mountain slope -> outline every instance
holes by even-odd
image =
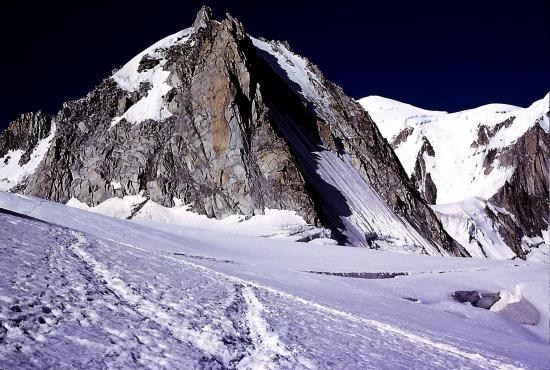
[[[438,206],[434,208],[440,215],[448,231],[455,229],[451,234],[458,240],[468,239],[463,245],[474,255],[482,255],[502,258],[523,257],[527,251],[522,244],[522,238],[542,238],[543,231],[547,230],[549,203],[548,183],[550,162],[549,105],[550,96],[548,95],[526,108],[500,104],[492,104],[461,112],[453,113],[428,111],[384,98],[374,96],[361,99],[360,103],[377,124],[398,155],[405,169],[427,201]],[[456,223],[461,223],[460,232],[456,227]]]
[[[263,41],[249,37],[240,23],[229,15],[220,22],[212,20],[208,9],[204,8],[198,14],[194,26],[166,38],[139,54],[84,98],[66,103],[57,116],[52,119],[57,128],[49,150],[38,168],[24,181],[16,181],[19,185],[15,190],[55,201],[66,202],[73,198],[92,207],[110,198],[143,193],[153,201],[164,206],[173,206],[180,200],[196,212],[219,218],[234,214],[254,215],[263,213],[265,209],[283,209],[295,211],[310,223],[321,224],[330,229],[333,237],[343,244],[418,253],[463,255],[467,254],[443,229],[436,216],[419,195],[401,167],[397,158],[368,116],[355,101],[344,94],[341,89],[327,81],[314,65],[292,52],[283,43]],[[0,148],[9,146],[9,141],[0,141]]]

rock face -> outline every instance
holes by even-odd
[[[194,210],[219,218],[235,213],[253,214],[267,207],[297,210],[309,221],[315,221],[314,205],[305,190],[299,171],[282,138],[278,137],[266,119],[259,92],[254,81],[250,81],[247,56],[241,51],[243,40],[248,40],[238,24],[228,19],[220,24],[210,21],[210,27],[201,27],[193,33],[186,31],[187,40],[160,51],[164,63],[147,68],[147,62],[158,55],[145,54],[138,63],[143,75],[152,68],[167,70],[170,90],[159,98],[170,114],[165,120],[148,119],[140,122],[131,122],[125,117],[112,126],[113,119],[122,115],[158,88],[142,81],[135,91],[125,91],[112,79],[107,79],[95,90],[83,99],[65,104],[60,116],[60,133],[50,151],[53,155],[48,157],[25,191],[29,194],[64,202],[74,197],[89,205],[96,205],[108,198],[146,191],[152,200],[166,206],[173,205],[173,197],[193,205]],[[208,21],[202,11],[199,20]],[[249,43],[249,54],[254,51]]]
[[[11,189],[22,189],[26,186],[29,175],[35,171],[37,167],[44,157],[53,137],[55,130],[55,125],[51,117],[41,112],[24,114],[14,121],[10,125],[6,130],[0,133],[0,191]]]
[[[539,236],[542,230],[548,230],[550,206],[549,202],[550,196],[549,190],[550,148],[550,135],[542,129],[540,125],[536,125],[531,128],[513,145],[505,148],[500,154],[499,158],[502,165],[514,167],[514,171],[509,179],[490,200],[494,204],[508,211],[506,215],[498,220],[501,226],[501,234],[518,256],[522,256],[525,252],[521,247],[521,239],[524,235],[530,238]]]
[[[422,137],[423,143],[417,155],[417,158],[414,169],[414,173],[411,175],[411,179],[426,201],[430,204],[435,204],[437,196],[437,188],[431,177],[431,173],[427,170],[424,156],[435,157],[435,151],[426,137]]]
[[[290,51],[286,44],[254,39],[247,34],[241,24],[229,15],[220,22],[212,20],[209,9],[203,7],[192,27],[164,39],[138,55],[84,98],[66,103],[55,118],[58,128],[43,162],[17,190],[28,194],[60,202],[74,198],[93,207],[109,198],[135,194],[142,191],[152,200],[166,206],[173,206],[176,198],[191,206],[194,211],[219,218],[236,213],[250,215],[261,213],[267,208],[295,210],[309,222],[328,227],[340,243],[421,253],[468,255],[443,229],[438,219],[419,194],[403,169],[393,151],[366,112],[337,86],[329,82],[315,66]]]
[[[526,109],[498,104],[489,105],[463,112],[452,113],[427,111],[405,104],[378,97],[368,97],[360,101],[365,109],[372,115],[387,139],[392,141],[392,145],[409,175],[427,202],[433,205],[448,232],[473,255],[500,258],[525,257],[529,250],[527,241],[541,238],[548,228],[549,212],[549,169],[550,163],[549,146],[550,142],[549,115],[550,94]]]
[[[52,124],[52,120],[50,116],[40,111],[35,113],[29,113],[21,115],[18,119],[11,123],[7,129],[0,133],[0,158],[4,158],[11,151],[22,150],[23,152],[18,164],[23,165],[29,162],[31,153],[37,145],[39,141],[47,137],[50,132]]]

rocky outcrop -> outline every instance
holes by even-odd
[[[497,132],[503,128],[507,128],[511,126],[516,118],[515,116],[512,116],[507,119],[497,124],[492,127],[482,124],[478,127],[477,134],[477,139],[473,141],[470,147],[475,148],[482,147],[488,145],[491,141],[491,139],[495,136]]]
[[[472,306],[489,310],[494,304],[500,300],[500,297],[498,293],[485,292],[473,291],[456,291],[450,296],[455,300],[461,303],[470,303]]]
[[[444,230],[432,210],[428,207],[407,176],[390,146],[380,133],[367,113],[338,87],[328,81],[314,65],[290,52],[284,43],[266,43],[273,52],[259,48],[237,20],[229,16],[220,22],[211,20],[209,9],[204,8],[199,13],[193,27],[170,37],[132,61],[82,99],[66,103],[55,119],[59,126],[45,159],[29,179],[24,193],[62,202],[75,198],[92,207],[109,198],[144,192],[150,200],[171,207],[176,198],[192,206],[191,210],[219,218],[235,213],[254,215],[270,208],[295,210],[309,222],[326,226],[340,242],[355,245],[379,245],[404,237],[414,250],[463,255],[467,254]],[[346,188],[346,180],[332,164],[348,172],[369,199],[354,199],[354,189]],[[288,72],[276,53],[282,53],[305,65],[288,64],[299,69]],[[378,244],[366,240],[365,230],[382,237]],[[292,73],[308,75],[304,83]],[[398,225],[382,232],[379,225]],[[354,207],[354,201],[364,207],[374,204],[370,209]],[[145,111],[153,105],[158,105],[153,112]]]
[[[195,211],[220,218],[233,213],[253,214],[267,208],[292,209],[298,211],[310,222],[315,222],[315,212],[295,163],[282,139],[278,137],[265,119],[261,99],[247,69],[250,62],[242,52],[240,43],[247,37],[236,25],[234,21],[228,19],[219,24],[210,21],[210,27],[202,27],[192,35],[194,46],[189,42],[166,51],[167,64],[163,67],[170,71],[169,82],[172,88],[164,98],[172,116],[163,122],[148,120],[137,124],[123,120],[110,128],[113,118],[123,113],[120,102],[125,102],[124,109],[128,109],[147,94],[146,86],[140,93],[128,94],[109,78],[84,99],[67,103],[60,115],[60,136],[50,150],[50,155],[25,192],[65,203],[72,196],[89,205],[96,205],[108,198],[145,191],[152,200],[166,206],[171,206],[174,197],[192,205]],[[145,55],[139,67],[152,57]],[[115,188],[112,183],[121,183],[120,188]],[[249,43],[249,55],[254,50]]]
[[[500,153],[499,160],[502,165],[513,166],[514,172],[504,186],[489,200],[494,204],[507,211],[507,218],[499,221],[503,226],[501,233],[510,246],[522,257],[521,246],[522,236],[533,237],[540,236],[540,231],[548,229],[550,207],[549,178],[550,158],[549,154],[550,144],[550,135],[543,130],[539,125],[535,125],[512,146],[506,148]]]
[[[400,144],[404,142],[411,136],[414,131],[414,127],[406,127],[396,135],[391,144],[392,148],[398,148]]]
[[[416,186],[426,201],[430,204],[435,204],[437,197],[437,188],[431,177],[431,173],[427,169],[425,156],[430,157],[435,157],[435,152],[432,146],[426,137],[422,137],[423,143],[418,153],[414,169],[414,172],[411,176],[411,180]]]
[[[25,165],[30,159],[30,155],[40,140],[46,138],[50,133],[52,122],[52,117],[40,111],[40,112],[23,114],[9,125],[8,128],[0,133],[0,158],[5,157],[9,151],[18,150],[22,150],[23,153],[19,161],[19,165]]]

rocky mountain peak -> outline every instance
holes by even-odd
[[[194,26],[167,37],[139,54],[85,97],[65,104],[55,119],[59,126],[44,158],[17,188],[19,192],[65,203],[72,198],[93,207],[111,198],[142,194],[152,201],[171,208],[177,201],[188,205],[192,211],[219,218],[234,214],[250,216],[263,213],[267,209],[285,209],[295,211],[307,221],[330,229],[334,238],[343,244],[414,253],[465,255],[465,251],[445,232],[435,215],[415,189],[391,148],[364,110],[339,87],[329,82],[316,67],[306,59],[294,53],[283,43],[256,39],[248,35],[239,21],[229,15],[221,22],[212,21],[209,9],[204,8],[198,13]]]
[[[193,24],[193,28],[196,30],[206,27],[208,22],[210,21],[212,17],[212,13],[211,8],[210,8],[206,6],[202,6],[200,10],[197,13],[195,20]]]

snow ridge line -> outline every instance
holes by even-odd
[[[253,288],[249,285],[245,285],[242,292],[242,295],[247,305],[247,311],[245,315],[246,322],[249,330],[249,334],[254,346],[247,356],[242,359],[237,365],[237,369],[249,369],[253,368],[274,369],[278,366],[274,363],[277,357],[288,357],[292,354],[280,340],[277,334],[271,331],[267,322],[262,316],[262,311],[264,311],[264,306],[258,299],[254,293]]]
[[[136,311],[145,316],[150,318],[162,327],[167,330],[176,338],[181,341],[190,343],[200,350],[209,355],[219,356],[226,364],[231,357],[227,349],[215,332],[207,331],[197,331],[182,327],[176,327],[168,325],[173,319],[169,318],[169,314],[159,306],[145,297],[141,295],[134,293],[127,287],[124,281],[117,276],[112,274],[107,267],[81,248],[87,241],[84,235],[73,231],[72,234],[76,237],[77,241],[69,246],[70,250],[90,267],[97,276],[102,279],[107,286],[116,296],[130,304]]]
[[[414,344],[422,344],[458,356],[466,358],[473,361],[480,362],[487,368],[507,370],[516,369],[524,369],[524,367],[518,364],[508,364],[495,359],[485,357],[478,353],[468,352],[450,344],[434,341],[429,338],[421,336],[379,321],[365,318],[343,311],[320,304],[281,290],[217,271],[202,265],[174,257],[166,254],[155,252],[126,243],[110,239],[105,239],[149,254],[151,254],[177,261],[186,265],[243,285],[257,288],[316,309],[327,314],[341,317],[373,328],[377,330],[381,333],[389,333],[400,336]]]

